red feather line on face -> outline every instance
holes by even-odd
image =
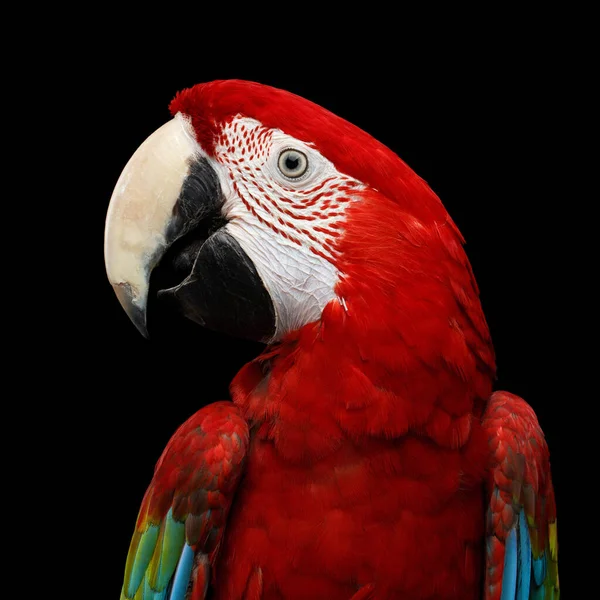
[[[273,131],[253,121],[244,120],[240,117],[231,118],[224,124],[213,150],[215,159],[228,167],[231,183],[235,196],[258,221],[276,234],[299,246],[307,248],[313,253],[335,264],[338,254],[335,244],[345,214],[344,210],[352,200],[348,192],[354,191],[361,186],[350,178],[340,174],[327,178],[308,189],[297,189],[273,182],[265,171],[267,162],[272,153]]]

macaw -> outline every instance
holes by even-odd
[[[123,308],[140,331],[147,336],[147,308],[152,297],[204,327],[267,344],[263,352],[239,371],[230,385],[231,399],[203,406],[176,431],[159,459],[140,509],[126,561],[121,600],[395,599],[494,599],[559,598],[556,510],[547,445],[533,410],[523,399],[505,391],[492,392],[496,359],[474,276],[463,248],[464,239],[433,190],[391,150],[351,123],[292,93],[253,82],[224,80],[201,84],[179,92],[170,103],[171,119],[144,141],[126,165],[115,187],[106,216],[105,259],[108,278]]]

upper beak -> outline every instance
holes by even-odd
[[[178,114],[146,139],[129,160],[118,180],[111,198],[106,219],[105,236],[105,260],[107,275],[123,308],[141,333],[147,338],[147,310],[150,274],[168,247],[188,230],[198,220],[190,213],[190,198],[185,198],[185,182],[195,162],[206,156],[193,136],[190,123],[183,115]],[[196,198],[192,203],[203,202],[203,198]]]

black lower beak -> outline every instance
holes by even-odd
[[[150,295],[156,294],[160,302],[156,304],[157,310],[175,308],[185,317],[205,327],[237,337],[258,341],[266,341],[274,335],[275,321],[273,304],[254,265],[237,241],[226,229],[227,221],[221,215],[223,199],[218,176],[206,158],[193,162],[174,210],[174,215],[167,229],[168,250],[158,261],[150,282]]]
[[[159,299],[177,308],[184,316],[201,325],[233,336],[258,341],[268,341],[275,333],[275,315],[272,301],[254,265],[235,239],[224,227],[213,234],[199,247],[190,273],[181,283],[173,287],[158,290]],[[187,263],[188,259],[182,260],[180,256],[173,256],[173,264]],[[192,245],[185,248],[184,257],[188,252]]]

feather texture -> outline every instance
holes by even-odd
[[[556,513],[547,446],[534,413],[522,399],[506,392],[497,392],[492,395],[484,416],[484,423],[492,453],[488,482],[489,504],[487,522],[487,542],[485,600],[559,599],[556,535]]]

